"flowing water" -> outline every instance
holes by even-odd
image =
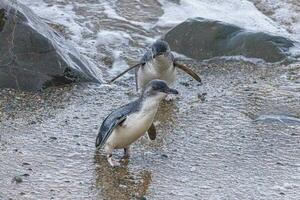
[[[104,153],[95,151],[94,144],[97,133],[102,121],[111,110],[136,98],[133,75],[129,74],[115,83],[98,85],[89,83],[48,89],[42,93],[20,92],[8,89],[0,90],[0,159],[0,199],[183,199],[273,199],[300,199],[300,63],[285,64],[269,64],[252,60],[230,60],[221,58],[203,62],[185,61],[203,78],[203,84],[199,85],[183,73],[179,73],[176,87],[181,93],[174,102],[162,102],[156,119],[158,138],[151,143],[145,136],[133,144],[132,158],[120,168],[111,168],[107,162]],[[297,11],[299,5],[292,1],[282,0],[279,8],[270,13],[267,9],[273,7],[266,1],[253,1],[258,9],[251,2],[230,0],[223,1],[213,0],[152,1],[148,0],[102,0],[21,0],[55,29],[63,34],[82,54],[101,67],[104,81],[111,78],[120,71],[135,63],[144,52],[143,48],[176,24],[190,17],[198,16],[232,23],[248,29],[269,32],[298,40],[298,28],[290,29],[281,21],[277,20],[282,10],[291,7]],[[123,151],[115,151],[115,157],[120,158]],[[290,26],[297,27],[297,20]]]

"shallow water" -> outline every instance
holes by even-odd
[[[41,94],[23,93],[7,90],[1,92],[6,98],[0,104],[4,111],[1,118],[1,134],[0,199],[132,199],[144,197],[150,199],[299,199],[300,179],[300,127],[298,123],[291,123],[255,121],[258,116],[269,114],[285,114],[300,117],[299,93],[300,85],[297,65],[283,66],[257,66],[240,62],[192,64],[195,70],[203,76],[204,83],[200,86],[186,76],[180,73],[177,88],[181,93],[177,100],[171,103],[163,102],[156,119],[158,123],[158,139],[151,143],[145,136],[134,144],[132,158],[121,168],[110,168],[102,151],[95,152],[94,143],[99,126],[106,115],[114,108],[136,98],[132,84],[132,77],[113,85],[100,85],[88,84],[52,89]],[[15,176],[20,176],[24,182],[18,183],[12,181]],[[115,156],[120,159],[122,151],[116,151]]]
[[[102,121],[111,110],[136,98],[133,76],[129,74],[112,85],[83,84],[49,89],[41,93],[28,93],[9,90],[0,90],[0,189],[0,199],[144,199],[273,199],[300,199],[300,127],[296,120],[300,118],[300,64],[296,63],[288,65],[270,64],[259,62],[238,61],[223,59],[216,59],[200,63],[190,62],[192,68],[201,75],[204,82],[199,85],[181,72],[176,85],[181,94],[173,103],[163,102],[156,119],[158,134],[158,138],[152,143],[145,136],[133,145],[132,158],[120,168],[110,168],[102,151],[95,152],[94,144],[97,133]],[[246,1],[226,1],[230,6],[223,10],[218,5],[219,1],[181,1],[150,1],[146,0],[132,1],[126,0],[118,1],[20,0],[29,6],[50,25],[60,32],[93,62],[103,67],[103,75],[106,80],[133,63],[142,55],[144,47],[161,35],[174,24],[200,12],[202,16],[237,24],[246,28],[293,36],[282,28],[281,24],[261,14],[253,5]],[[258,120],[266,116],[293,116],[296,121]],[[115,157],[120,158],[123,152],[115,151]],[[186,9],[194,10],[186,16]],[[230,18],[229,13],[239,17]]]

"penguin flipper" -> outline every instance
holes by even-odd
[[[104,133],[101,132],[101,128],[97,136],[95,146],[98,147],[102,146],[106,141],[111,134],[112,132],[117,126],[122,125],[125,120],[126,120],[127,116],[125,115],[120,117],[116,119],[115,119],[114,123],[112,123],[110,127],[108,127],[107,131]]]
[[[197,81],[201,83],[201,78],[192,70],[185,65],[181,64],[177,62],[174,62],[174,66],[177,67],[185,72],[195,79]]]
[[[147,132],[148,134],[149,139],[151,140],[155,140],[156,138],[156,129],[153,123],[152,123],[150,127]]]
[[[122,76],[126,73],[132,69],[133,69],[140,66],[141,65],[145,63],[139,63],[137,64],[132,66],[125,70],[115,77],[108,82],[111,83],[115,81],[117,79]]]

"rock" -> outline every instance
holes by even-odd
[[[242,55],[251,58],[261,58],[268,62],[277,62],[287,58],[289,48],[294,46],[293,41],[283,37],[270,35],[266,33],[248,31],[237,26],[217,21],[208,20],[201,18],[192,18],[194,19],[189,19],[175,27],[166,34],[164,38],[170,45],[171,49],[179,53],[198,60],[207,59],[222,56],[231,56]]]
[[[202,94],[198,93],[197,97],[198,95],[198,99],[200,99],[202,103],[203,102],[207,99],[206,98],[207,93],[205,91],[204,93],[200,93]]]
[[[51,140],[57,140],[57,137],[51,136],[48,138]]]
[[[22,90],[40,90],[50,86],[59,85],[80,81],[89,81],[100,82],[98,69],[84,58],[65,40],[38,17],[27,7],[15,1],[2,0],[0,3],[0,88],[14,88]]]
[[[19,176],[15,176],[12,181],[13,182],[19,183],[23,182],[23,179]]]
[[[168,155],[166,154],[162,154],[161,157],[164,158],[168,158]]]

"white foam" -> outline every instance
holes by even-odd
[[[296,40],[300,41],[300,14],[299,10],[300,8],[300,4],[296,2],[300,0],[258,0],[250,0],[256,2],[257,2],[257,6],[269,15],[273,20],[281,26],[285,27],[293,36]]]
[[[113,31],[103,30],[97,34],[97,45],[113,46],[117,46],[119,47],[123,45],[128,45],[130,40],[132,40],[131,36],[129,34],[119,31]]]
[[[260,12],[251,2],[244,0],[181,0],[179,4],[165,0],[158,0],[163,5],[164,13],[160,18],[156,25],[159,26],[172,26],[176,24],[180,23],[188,18],[199,17],[215,20],[217,20],[236,25],[249,30],[258,31],[262,31],[272,33],[278,35],[288,35],[288,32],[284,29],[280,27],[269,18]]]

